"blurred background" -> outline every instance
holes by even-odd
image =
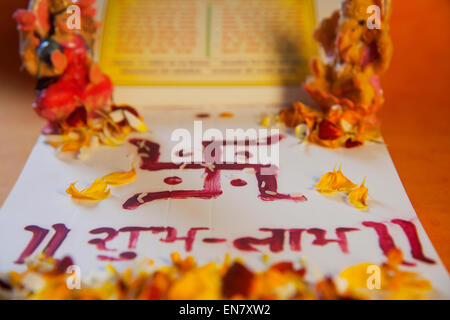
[[[448,270],[450,265],[450,83],[450,0],[395,0],[393,4],[393,12],[391,20],[391,33],[394,44],[394,55],[390,69],[382,78],[382,85],[385,92],[386,102],[380,114],[382,121],[382,132],[400,177],[422,223]],[[0,38],[3,44],[0,53],[0,206],[3,204],[21,171],[44,123],[31,108],[34,97],[34,80],[21,67],[18,50],[18,36],[12,15],[16,8],[27,8],[27,0],[2,0],[0,14]]]

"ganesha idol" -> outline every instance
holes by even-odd
[[[311,62],[311,71],[312,75],[303,85],[315,104],[311,107],[299,102],[294,104],[293,108],[281,111],[280,118],[288,127],[294,127],[300,137],[307,137],[309,141],[327,147],[333,148],[343,146],[349,148],[361,145],[367,140],[378,141],[381,136],[376,113],[384,102],[383,93],[380,84],[380,75],[388,69],[392,55],[392,44],[389,34],[389,19],[391,7],[390,0],[344,0],[341,4],[340,10],[336,10],[330,17],[323,20],[315,31],[314,37],[321,47],[322,56],[313,58]]]
[[[113,85],[109,77],[105,75],[93,59],[98,23],[95,19],[96,10],[93,6],[96,0],[31,0],[28,9],[19,9],[14,13],[20,36],[20,52],[25,69],[37,79],[36,91],[37,95],[33,107],[37,114],[48,121],[43,133],[47,135],[49,143],[63,152],[79,152],[82,148],[91,146],[95,142],[110,145],[120,144],[132,130],[147,131],[136,109],[129,106],[116,106],[112,104]],[[79,26],[70,23],[74,14],[79,14]]]

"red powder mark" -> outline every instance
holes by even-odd
[[[272,236],[267,238],[261,239],[256,238],[252,237],[244,237],[236,239],[233,243],[234,247],[240,250],[247,251],[260,251],[253,246],[256,245],[269,245],[270,251],[275,252],[279,252],[283,250],[284,241],[285,235],[285,229],[279,229],[261,228],[260,231],[265,231],[272,232]]]
[[[136,194],[127,200],[122,206],[124,209],[133,210],[145,203],[157,200],[178,199],[196,198],[203,199],[211,199],[216,198],[222,194],[220,179],[220,174],[221,170],[242,170],[250,168],[255,170],[260,192],[259,196],[263,201],[286,200],[290,200],[298,202],[307,200],[305,196],[294,197],[284,194],[277,193],[277,178],[276,173],[265,175],[261,174],[262,169],[271,169],[271,165],[229,163],[215,163],[213,160],[214,169],[207,168],[204,163],[198,163],[184,164],[184,169],[195,169],[204,170],[206,174],[203,189],[199,190],[182,190],[141,193]],[[144,170],[155,171],[173,169],[179,169],[183,165],[170,162],[158,162],[160,154],[160,145],[150,141],[141,139],[131,139],[130,143],[134,144],[138,148],[138,152],[141,157],[141,163],[140,168]],[[213,151],[208,153],[214,158],[221,158],[221,149],[216,146],[237,145],[269,145],[273,143],[278,143],[285,136],[279,135],[266,137],[265,141],[250,140],[248,139],[241,141],[203,141],[205,152],[213,145]]]
[[[188,252],[192,250],[194,240],[197,233],[197,231],[206,230],[204,231],[209,230],[209,228],[199,227],[194,228],[190,228],[185,237],[178,237],[177,235],[177,231],[175,228],[171,227],[167,227],[167,234],[166,238],[160,240],[160,241],[168,243],[172,243],[176,241],[185,241],[185,250]]]
[[[121,258],[125,260],[131,260],[135,258],[136,258],[137,254],[134,252],[124,252],[119,255],[120,257]]]
[[[73,259],[69,256],[65,256],[62,260],[56,260],[55,263],[56,261],[55,269],[56,273],[60,274],[64,274],[70,266],[74,265],[74,263]]]
[[[192,152],[185,152],[184,150],[180,150],[177,152],[175,153],[179,156],[177,157],[185,157],[192,156]]]
[[[198,113],[197,115],[196,113],[196,118],[209,118],[211,115],[208,113]]]
[[[222,194],[220,183],[220,171],[216,170],[217,171],[212,172],[205,168],[206,173],[206,177],[204,183],[204,190],[184,190],[166,191],[147,193],[140,193],[135,195],[126,201],[123,205],[123,209],[135,209],[141,205],[145,203],[157,200],[165,199],[166,200],[170,198],[173,199],[184,199],[191,198],[210,199],[218,197]]]
[[[422,247],[417,231],[416,226],[412,222],[400,219],[392,219],[391,222],[400,226],[407,237],[411,248],[411,253],[414,258],[420,261],[431,264],[435,264],[436,262],[429,258],[424,255]]]
[[[48,233],[50,231],[48,230],[35,225],[25,226],[24,230],[32,232],[32,237],[27,246],[20,255],[19,258],[13,263],[19,264],[23,264],[25,259],[25,258],[29,257],[37,248],[41,243]]]
[[[157,234],[169,230],[165,227],[156,227],[153,226],[149,227],[124,227],[120,229],[119,228],[119,232],[129,232],[130,234],[129,238],[128,249],[136,249],[139,238],[140,233],[149,231],[153,234]]]
[[[389,233],[387,227],[382,223],[368,221],[361,222],[364,226],[373,228],[377,234],[380,248],[381,248],[385,256],[386,255],[391,251],[391,250],[396,248],[395,244],[393,239]]]
[[[61,224],[56,224],[51,227],[56,231],[54,235],[46,246],[43,251],[45,254],[45,258],[53,257],[56,251],[60,246],[67,236],[70,230],[65,225],[60,223]]]
[[[230,184],[233,186],[238,187],[247,185],[247,182],[241,179],[235,179],[231,180]]]
[[[289,244],[292,251],[301,251],[301,234],[307,229],[289,229]]]
[[[118,258],[102,255],[98,255],[97,258],[98,260],[103,261],[107,261],[109,262],[116,261],[120,260]]]
[[[232,145],[237,146],[250,146],[250,145],[254,146],[258,146],[267,145],[267,146],[278,143],[285,138],[285,136],[281,134],[277,134],[279,135],[268,136],[264,141],[256,140],[252,140],[248,138],[244,140],[239,140],[233,139],[235,140],[209,141],[203,141],[203,146],[207,146],[213,143],[224,146],[224,147],[228,145],[228,146]]]
[[[362,224],[367,227],[373,228],[377,234],[378,238],[379,247],[380,247],[384,255],[387,256],[389,252],[393,249],[397,248],[396,247],[395,243],[386,226],[382,223],[375,222],[371,221],[366,221],[362,222]],[[402,264],[412,266],[416,265],[415,264],[410,262],[404,261],[403,260]]]
[[[90,231],[89,233],[92,234],[97,234],[106,233],[107,235],[104,239],[98,238],[93,239],[88,241],[89,245],[90,244],[96,245],[97,249],[103,251],[116,251],[116,249],[110,249],[106,247],[106,242],[108,242],[112,240],[118,235],[118,231],[113,228],[103,227],[102,228],[98,228]]]
[[[182,183],[182,179],[180,177],[174,176],[172,177],[168,177],[164,179],[164,182],[169,185],[176,185]]]
[[[16,261],[13,263],[19,264],[23,264],[25,259],[34,253],[34,252],[39,246],[48,234],[49,230],[40,227],[35,225],[31,225],[24,228],[26,231],[30,231],[33,235],[27,246]],[[55,230],[55,233],[45,247],[43,251],[46,259],[52,257],[65,239],[70,230],[63,224],[55,224],[51,227]]]
[[[97,256],[98,260],[103,261],[115,262],[120,261],[127,261],[135,259],[137,255],[135,252],[124,252],[120,253],[118,258],[116,257],[107,256],[103,255],[99,255]]]
[[[204,238],[202,241],[206,243],[222,243],[227,241],[226,239],[222,238]]]
[[[151,228],[141,227],[126,227],[119,229],[119,232],[129,232],[130,234],[128,248],[131,249],[136,249],[139,236],[141,231],[149,231],[150,229]]]
[[[253,155],[248,151],[239,151],[234,154],[237,156],[242,156],[246,158],[246,159],[250,159]]]
[[[336,228],[336,231],[337,239],[327,239],[325,238],[326,234],[326,230],[325,230],[318,228],[312,228],[307,230],[308,233],[315,235],[316,239],[311,244],[323,246],[329,243],[337,243],[342,251],[344,253],[348,253],[348,243],[346,235],[346,232],[356,231],[360,229],[354,228]]]
[[[141,156],[143,155],[147,155],[144,157],[140,157],[142,158],[142,162],[146,162],[147,161],[151,163],[153,162],[157,162],[159,158],[160,154],[160,145],[156,143],[152,142],[148,140],[133,138],[135,139],[130,139],[129,142],[137,147],[138,147],[138,152]],[[141,164],[141,169],[143,165],[144,164]]]
[[[265,201],[272,201],[279,200],[283,199],[290,200],[297,202],[302,202],[308,200],[304,195],[296,197],[293,197],[289,195],[283,194],[278,193],[277,178],[277,174],[267,175],[263,175],[259,172],[256,172],[256,177],[258,182],[258,186],[260,193],[259,198]]]

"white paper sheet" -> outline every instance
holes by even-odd
[[[297,262],[302,258],[315,265],[326,275],[334,275],[347,266],[363,262],[381,263],[386,260],[373,224],[378,222],[381,229],[385,227],[397,247],[404,252],[406,261],[416,265],[403,268],[416,271],[431,280],[440,297],[450,297],[450,284],[448,274],[424,231],[402,186],[385,145],[370,143],[360,148],[331,150],[305,143],[301,144],[287,131],[286,136],[280,143],[280,166],[277,179],[279,193],[305,195],[308,201],[296,202],[287,200],[267,201],[260,200],[256,176],[252,173],[236,170],[221,170],[220,182],[223,193],[215,199],[178,199],[158,200],[144,204],[134,210],[125,210],[121,206],[136,193],[178,190],[202,189],[206,171],[197,169],[150,171],[139,169],[136,181],[128,185],[112,188],[111,197],[98,203],[88,204],[73,201],[64,191],[71,182],[78,181],[77,187],[87,186],[95,179],[113,171],[129,169],[132,158],[137,156],[137,148],[128,142],[117,148],[100,147],[94,150],[87,160],[61,160],[56,157],[52,148],[39,139],[21,176],[0,212],[0,271],[21,270],[25,267],[15,262],[29,243],[33,233],[23,228],[33,225],[49,231],[32,254],[39,254],[50,242],[56,231],[51,227],[60,223],[70,230],[54,254],[55,259],[70,254],[85,275],[111,262],[119,270],[144,257],[151,257],[161,264],[168,263],[170,252],[178,251],[183,255],[192,254],[200,263],[222,260],[226,253],[242,258],[253,267],[258,269],[263,267],[262,254],[269,254],[272,262],[289,259]],[[165,107],[141,110],[152,133],[140,134],[136,137],[156,142],[161,146],[159,162],[170,162],[170,154],[175,142],[170,141],[171,132],[177,128],[186,128],[192,132],[196,113],[209,112],[212,116],[202,120],[204,128],[257,128],[260,117],[276,110],[249,108],[230,109],[236,116],[230,119],[220,118],[219,113],[230,108],[218,108],[211,112],[200,108],[180,110]],[[369,211],[359,211],[349,204],[342,193],[326,196],[315,191],[313,186],[323,174],[340,162],[345,175],[358,184],[367,176],[366,185],[369,189]],[[171,227],[177,230],[177,237],[185,237],[191,228],[209,228],[197,231],[190,250],[186,250],[186,242],[182,239],[164,242],[159,239],[168,239],[168,230],[150,229],[140,232],[135,249],[130,243],[130,232],[119,229],[126,227]],[[254,244],[256,240],[272,237],[273,231],[260,231],[261,228],[278,229],[278,235],[285,234],[280,252],[273,252],[268,244]],[[106,237],[106,233],[90,234],[96,228],[113,228],[117,234],[113,240],[106,242],[107,250],[99,250],[96,245],[87,243],[93,239]],[[315,229],[326,230],[325,239],[335,240],[324,244],[313,243],[316,238]],[[344,241],[338,242],[337,228],[357,228],[358,230],[340,232],[347,240],[348,252],[344,252]],[[181,184],[171,187],[162,181],[168,176],[178,176],[184,180]],[[292,246],[293,229],[303,229],[298,247]],[[123,261],[106,261],[101,256],[117,259],[123,251],[126,258],[137,254],[134,259]],[[408,239],[400,224],[417,231],[418,242],[414,242],[414,231]],[[229,182],[237,177],[249,183],[242,187],[234,187]],[[252,244],[259,251],[245,251],[241,244]],[[222,239],[223,242],[203,242],[205,238]]]
[[[418,272],[432,281],[438,298],[450,298],[450,283],[448,274],[421,225],[400,181],[385,145],[369,143],[360,148],[330,150],[306,143],[300,144],[290,131],[282,132],[286,137],[280,142],[280,164],[277,178],[278,192],[285,194],[303,194],[308,201],[294,202],[289,200],[265,201],[259,198],[258,182],[254,173],[238,170],[220,170],[221,195],[214,199],[178,199],[158,200],[144,204],[134,210],[123,209],[123,204],[136,193],[181,190],[202,190],[205,177],[205,169],[195,169],[150,171],[139,169],[136,181],[128,185],[111,188],[111,197],[98,203],[89,204],[73,201],[65,191],[71,182],[78,181],[77,188],[87,186],[95,179],[113,171],[129,169],[132,158],[138,158],[137,148],[128,142],[117,148],[101,147],[92,151],[86,160],[62,159],[55,157],[54,150],[40,137],[17,183],[0,212],[0,272],[25,269],[18,257],[39,254],[48,246],[55,250],[52,255],[57,259],[69,254],[80,267],[83,277],[111,262],[119,271],[144,257],[152,258],[159,264],[170,263],[170,252],[178,251],[183,255],[193,255],[200,263],[223,260],[226,253],[242,258],[253,268],[260,269],[264,267],[262,254],[269,254],[271,262],[286,260],[298,261],[302,259],[325,275],[335,275],[345,267],[363,262],[383,263],[386,259],[382,251],[393,245],[403,250],[405,261],[415,265],[404,265],[404,269]],[[185,128],[192,132],[195,120],[202,120],[204,129],[217,128],[223,130],[233,128],[258,128],[259,121],[264,114],[276,113],[281,105],[299,99],[303,101],[307,98],[298,87],[118,87],[115,93],[116,102],[138,105],[151,133],[134,135],[138,138],[150,140],[161,145],[159,162],[169,162],[174,143],[169,139],[174,129]],[[369,211],[360,211],[351,206],[342,193],[326,196],[315,191],[313,186],[324,173],[332,170],[340,162],[345,175],[358,184],[367,176],[366,185],[369,189]],[[339,1],[317,1],[318,18],[326,16]],[[189,249],[183,239],[192,228],[206,228],[197,231]],[[174,187],[164,183],[165,177],[178,176],[184,181]],[[109,234],[99,231],[108,231],[112,239],[106,242],[106,248],[91,242],[95,239],[102,239]],[[237,188],[229,183],[234,179],[244,179],[248,184]],[[218,116],[223,111],[232,111],[236,117],[227,120]],[[130,244],[131,231],[126,227],[136,227],[147,230],[136,231]],[[204,112],[211,114],[210,118],[198,119],[195,115]],[[34,235],[36,247],[27,249]],[[253,247],[258,251],[245,251],[245,245]],[[99,8],[103,7],[103,1],[98,1]],[[327,232],[320,238],[320,232]],[[381,234],[384,242],[380,245]]]

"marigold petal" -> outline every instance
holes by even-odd
[[[110,189],[108,189],[106,182],[102,179],[96,179],[90,186],[84,189],[78,190],[75,186],[76,182],[72,183],[66,191],[66,193],[70,194],[73,198],[83,200],[91,200],[96,201],[103,200],[109,197],[110,193]]]
[[[337,191],[344,192],[349,192],[357,187],[357,185],[353,183],[346,177],[344,175],[341,170],[341,165],[337,172],[334,167],[333,172],[329,172],[323,175],[320,180],[315,186],[319,192],[328,193]]]
[[[310,283],[304,280],[306,268],[296,269],[292,261],[279,262],[262,271],[253,271],[246,266],[243,261],[229,264],[229,254],[223,264],[218,265],[213,262],[198,267],[192,257],[182,259],[178,253],[172,254],[172,265],[155,266],[152,260],[144,261],[121,272],[116,271],[109,263],[106,267],[108,271],[99,273],[98,281],[86,283],[80,290],[68,290],[66,284],[67,276],[64,272],[66,264],[73,263],[69,257],[65,264],[66,257],[60,261],[48,258],[42,253],[39,257],[27,262],[27,269],[24,273],[10,272],[6,285],[16,289],[21,299],[74,299],[78,300],[91,299],[224,299],[368,299],[425,299],[432,289],[431,282],[423,278],[417,273],[393,268],[387,264],[376,265],[368,262],[346,268],[340,274],[338,278],[328,278]],[[381,290],[371,290],[374,285]],[[398,259],[401,254],[394,252]]]
[[[349,193],[348,198],[350,203],[354,205],[357,209],[363,210],[367,208],[368,206],[366,202],[368,194],[368,190],[369,189],[364,186],[365,181],[365,177],[361,185],[357,188]]]
[[[336,173],[336,176],[334,188],[338,191],[343,192],[349,192],[356,188],[358,186],[352,182],[343,174],[341,170],[341,165]]]
[[[79,141],[70,140],[63,143],[60,150],[61,152],[74,153],[78,152],[82,146],[82,143]]]
[[[131,166],[131,170],[124,172],[114,172],[107,175],[102,178],[106,183],[106,184],[111,185],[117,186],[129,183],[135,180],[136,176],[136,170],[133,163]]]
[[[396,268],[402,263],[403,259],[403,254],[401,250],[397,248],[392,248],[387,254],[387,260],[388,258],[387,264],[392,268]]]
[[[201,267],[186,272],[183,276],[176,280],[170,288],[168,294],[168,298],[176,300],[183,299],[205,299],[209,300],[218,299],[221,297],[220,287],[221,289],[221,279],[216,266],[214,263],[210,263]]]
[[[416,291],[412,291],[408,288],[403,288],[401,289],[396,291],[392,294],[386,297],[386,300],[425,300],[428,298],[422,293],[420,293]]]
[[[348,267],[341,272],[338,277],[345,280],[347,285],[347,290],[352,290],[364,288],[367,288],[367,283],[368,279],[371,275],[371,273],[367,271],[370,270],[370,267],[375,265],[372,263],[366,262],[360,264]],[[379,280],[381,284],[384,284],[384,281]],[[382,276],[382,273],[379,274]]]
[[[336,191],[334,187],[335,185],[336,177],[336,173],[334,170],[333,172],[329,172],[323,175],[318,183],[313,186],[316,187],[319,192],[328,193]]]
[[[234,114],[230,112],[223,112],[218,115],[222,118],[233,118],[234,116]]]
[[[271,118],[268,116],[264,116],[261,120],[261,126],[266,127],[270,127],[271,125]]]

